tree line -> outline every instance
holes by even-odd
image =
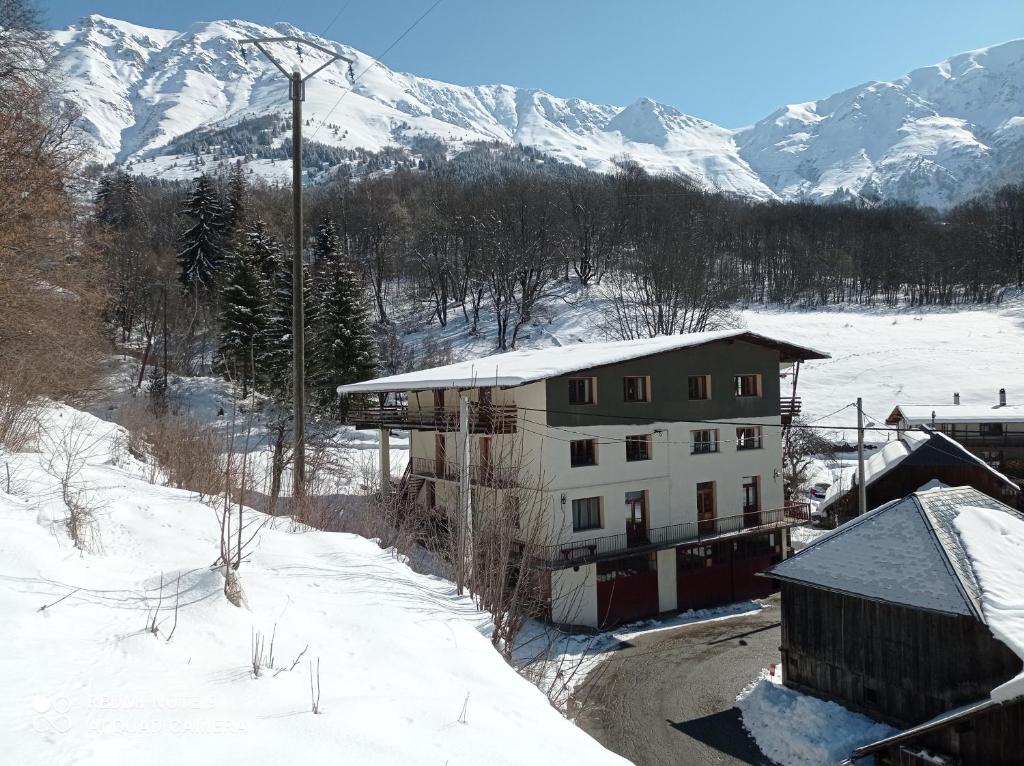
[[[327,406],[335,386],[381,369],[387,373],[445,360],[444,349],[425,349],[418,358],[397,339],[395,326],[447,326],[456,316],[474,333],[488,332],[496,350],[512,349],[549,299],[568,290],[584,291],[598,302],[607,334],[621,339],[711,329],[730,323],[730,310],[743,303],[813,306],[841,303],[924,306],[996,301],[1005,285],[1024,283],[1024,186],[1007,186],[942,213],[915,207],[758,203],[707,191],[682,178],[652,175],[626,160],[610,175],[558,163],[531,149],[480,144],[456,156],[357,177],[342,174],[332,183],[307,187],[305,207],[309,274],[306,300],[314,398]],[[164,182],[118,173],[99,179],[94,219],[116,283],[111,315],[125,338],[151,335],[160,305],[172,304],[181,366],[190,371],[214,367],[246,386],[285,388],[290,341],[290,189],[256,181],[236,163],[227,173],[203,175],[188,183]],[[162,286],[177,284],[170,298]]]

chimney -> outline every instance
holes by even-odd
[[[999,406],[1002,407],[1006,406],[1006,389],[1002,387],[999,391]]]
[[[959,405],[960,403],[960,396],[959,392],[954,392],[953,397],[953,404],[955,405]]]

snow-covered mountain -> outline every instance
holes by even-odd
[[[248,118],[288,113],[287,85],[273,65],[254,52],[246,56],[237,41],[243,37],[297,35],[327,46],[355,60],[353,71],[361,75],[351,95],[344,66],[331,66],[310,82],[304,107],[307,137],[329,145],[376,150],[424,136],[437,137],[454,149],[474,141],[495,141],[532,146],[562,161],[606,171],[627,156],[653,172],[682,173],[710,187],[760,199],[842,199],[856,196],[946,206],[993,184],[1024,179],[1024,40],[963,54],[888,83],[871,82],[819,101],[787,106],[749,127],[732,131],[645,98],[626,107],[603,105],[505,85],[460,86],[393,71],[359,51],[282,24],[269,27],[238,20],[196,23],[184,32],[150,29],[94,15],[54,34],[71,96],[83,110],[82,125],[95,143],[98,161],[130,162],[142,172],[167,173],[170,142],[195,130],[228,126]],[[296,62],[308,71],[324,61],[283,46],[276,50],[290,68]]]

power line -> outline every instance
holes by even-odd
[[[346,96],[353,91],[355,86],[363,76],[385,56],[435,9],[444,0],[437,0],[395,39],[391,44],[354,78],[349,88],[344,91],[314,131],[308,140],[313,141],[320,129],[324,125]]]
[[[348,0],[348,2],[344,3],[321,33],[320,36],[324,37],[330,29],[338,20],[351,4],[351,0]]]

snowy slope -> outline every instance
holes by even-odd
[[[359,51],[283,24],[267,27],[239,20],[196,23],[183,32],[149,29],[94,14],[53,35],[68,79],[68,94],[83,110],[83,125],[95,143],[97,160],[128,162],[158,156],[169,141],[198,128],[229,125],[246,117],[288,113],[287,88],[277,70],[257,53],[244,58],[237,41],[246,36],[300,35],[355,58],[354,72],[363,73],[353,93],[331,112],[348,86],[343,67],[330,67],[309,85],[305,112],[310,121],[306,134],[328,144],[375,150],[425,135],[438,137],[455,149],[470,141],[496,141],[534,146],[563,161],[602,171],[613,169],[615,160],[628,156],[653,172],[681,173],[712,187],[759,199],[881,199],[947,205],[994,184],[1024,179],[1024,166],[1016,159],[1024,148],[1024,39],[967,53],[888,82],[870,82],[815,102],[787,105],[753,125],[735,132],[643,97],[625,108],[554,96],[539,90],[500,85],[460,86],[393,71]],[[167,174],[171,163],[155,162],[138,170]],[[289,68],[298,59],[291,48],[277,49]],[[307,55],[303,68],[312,69],[320,60]]]
[[[198,23],[181,33],[148,30],[95,14],[55,34],[63,67],[69,76],[68,93],[81,106],[85,128],[95,142],[98,161],[136,161],[157,155],[168,142],[197,128],[231,124],[243,118],[288,112],[287,87],[279,72],[258,53],[243,57],[240,38],[294,35],[306,37],[354,59],[353,71],[361,76],[353,92],[332,112],[348,85],[345,66],[331,66],[308,85],[304,113],[309,121],[306,135],[328,144],[376,150],[424,135],[437,137],[456,147],[471,141],[496,141],[534,146],[563,161],[609,171],[615,159],[628,155],[653,170],[685,174],[742,194],[763,198],[772,196],[739,157],[731,132],[643,98],[626,109],[553,96],[539,90],[502,86],[459,86],[392,71],[361,52],[280,23],[272,28],[237,20]],[[292,47],[274,48],[289,68],[299,62],[307,72],[324,60],[309,54],[301,63]]]
[[[259,533],[257,545],[239,571],[247,602],[241,609],[230,605],[222,594],[223,576],[209,568],[217,554],[218,527],[214,511],[186,492],[146,483],[142,466],[126,453],[119,428],[66,407],[50,406],[44,414],[38,451],[1,456],[10,466],[12,494],[0,493],[0,668],[0,745],[6,762],[26,765],[135,763],[360,764],[626,764],[559,715],[538,689],[514,672],[489,645],[489,623],[445,581],[418,575],[371,541],[355,536],[298,530],[283,520]],[[99,551],[85,554],[72,547],[61,521],[65,515],[54,471],[65,464],[69,445],[81,446],[82,468],[74,483],[96,510]],[[253,630],[260,631],[274,656],[259,678],[251,677],[250,656]],[[321,715],[311,713],[309,661],[320,661]],[[144,631],[149,615],[157,614],[159,636]]]
[[[786,106],[736,135],[741,155],[772,190],[782,198],[845,199],[853,196],[945,206],[995,184],[1021,180],[1023,167],[1019,159],[1024,137],[1024,39],[965,53],[890,82],[869,82],[819,101]]]

